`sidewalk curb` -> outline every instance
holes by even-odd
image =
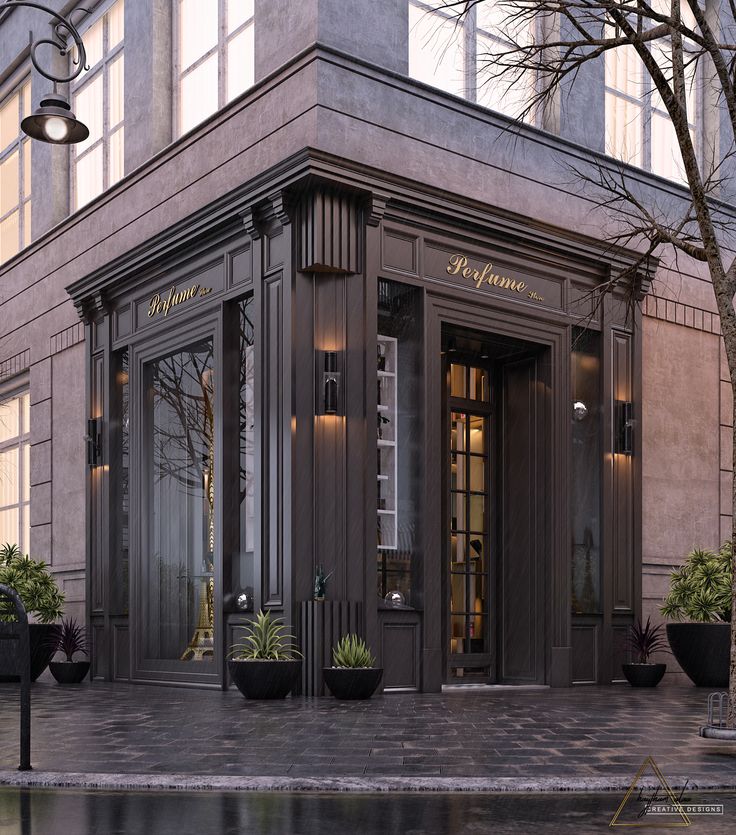
[[[365,793],[419,792],[436,793],[522,793],[575,792],[579,793],[626,792],[630,786],[631,778],[615,776],[608,778],[553,778],[521,779],[517,777],[502,778],[380,777],[332,777],[312,778],[273,776],[250,777],[168,774],[73,773],[35,771],[24,772],[0,770],[0,786],[13,787],[92,789],[111,790],[289,792],[342,792]],[[693,779],[674,775],[667,782],[673,790],[685,787],[689,790],[712,791],[736,791],[736,783],[705,778]],[[655,789],[655,785],[643,782],[642,787]]]

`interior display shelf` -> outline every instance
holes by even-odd
[[[398,550],[397,477],[398,450],[397,445],[398,418],[397,397],[398,342],[396,338],[378,334],[378,358],[377,379],[378,386],[377,425],[378,470],[377,477],[378,504],[377,515],[378,534],[380,543],[377,548],[382,551]]]

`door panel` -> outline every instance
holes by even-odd
[[[541,407],[537,357],[529,357],[505,363],[502,368],[501,421],[501,449],[500,530],[501,550],[498,597],[500,610],[499,637],[499,677],[502,682],[544,683],[544,671],[542,638],[544,621],[540,536],[543,529],[543,493],[545,487],[538,442]]]

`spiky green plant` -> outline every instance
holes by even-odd
[[[0,549],[0,583],[11,587],[19,594],[28,614],[35,615],[38,621],[45,624],[51,623],[61,617],[65,597],[58,587],[55,580],[44,563],[22,554],[17,546],[6,543]],[[10,622],[15,619],[13,606],[4,602],[0,607],[0,622]]]
[[[670,579],[670,590],[660,609],[661,613],[669,619],[699,622],[729,622],[731,617],[732,547],[731,542],[727,542],[716,552],[698,548],[689,553],[684,564],[679,568],[673,570]]]
[[[347,668],[359,668],[374,667],[375,660],[364,640],[355,634],[349,634],[342,637],[338,643],[333,649],[333,666]]]
[[[248,630],[242,640],[234,644],[229,655],[235,660],[270,660],[277,661],[290,660],[301,657],[301,653],[292,642],[296,638],[286,632],[287,627],[283,623],[281,618],[272,618],[270,611],[265,613],[261,610],[258,614],[255,621],[251,620],[248,625]]]

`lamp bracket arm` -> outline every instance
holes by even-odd
[[[53,25],[54,37],[37,39],[32,41],[30,49],[30,58],[34,67],[42,76],[55,83],[68,83],[77,78],[86,67],[86,53],[82,38],[76,26],[71,19],[74,12],[83,12],[89,15],[89,10],[80,7],[75,9],[66,17],[45,5],[31,0],[4,0],[0,5],[0,13],[18,7],[24,7],[36,9],[50,15],[56,21]],[[41,66],[36,56],[37,49],[43,45],[48,45],[56,49],[63,58],[69,51],[67,36],[72,38],[78,51],[78,59],[74,59],[75,69],[67,76],[60,76],[50,73]]]

